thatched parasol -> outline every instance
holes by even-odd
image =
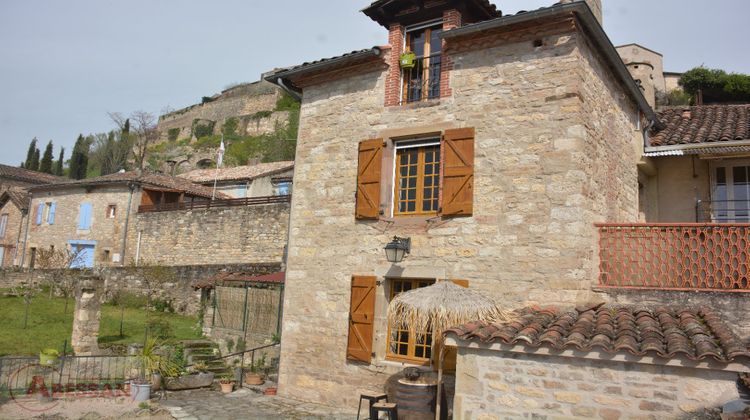
[[[442,333],[452,327],[476,320],[495,321],[503,321],[509,319],[508,312],[499,308],[495,301],[475,290],[460,286],[450,281],[439,281],[431,285],[401,293],[391,300],[388,310],[388,322],[391,327],[411,330],[422,339],[427,330],[431,331],[433,339],[433,348],[442,341]],[[436,419],[440,414],[440,401],[444,348],[441,344],[438,362],[438,382]]]

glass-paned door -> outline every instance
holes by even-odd
[[[729,164],[724,166],[718,166],[714,168],[714,179],[712,195],[712,217],[714,222],[725,223],[746,223],[750,222],[750,165],[746,164],[741,164],[733,165]]]

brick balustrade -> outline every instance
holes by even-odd
[[[599,251],[600,263],[599,286],[607,288],[621,288],[739,292],[750,292],[750,224],[596,224],[599,231]]]

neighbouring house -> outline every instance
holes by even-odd
[[[22,240],[23,230],[26,225],[25,221],[28,214],[29,204],[29,195],[26,190],[18,187],[8,187],[0,196],[0,268],[8,268],[18,265],[18,255],[17,251]]]
[[[6,165],[0,164],[0,192],[9,187],[29,187],[37,185],[48,184],[65,181],[68,181],[68,179],[44,173]]]
[[[201,169],[192,171],[179,175],[180,177],[208,187],[216,186],[216,190],[235,198],[246,198],[272,196],[290,195],[294,166],[294,161],[280,161],[282,162],[258,163],[235,167],[216,169]]]
[[[271,72],[264,76],[301,97],[301,120],[297,147],[286,279],[279,388],[282,394],[303,399],[356,406],[361,390],[381,390],[388,377],[407,366],[432,364],[433,353],[429,339],[418,341],[413,331],[389,331],[386,321],[387,304],[394,295],[442,279],[461,280],[512,309],[530,304],[572,304],[598,297],[599,251],[595,222],[639,221],[638,163],[643,151],[643,127],[661,127],[651,107],[601,27],[601,5],[599,1],[569,2],[505,17],[488,1],[376,1],[362,11],[388,30],[388,44]],[[389,264],[382,249],[396,236],[410,239],[410,253],[402,262]]]
[[[74,268],[115,265],[123,265],[135,257],[134,251],[136,247],[133,228],[136,214],[145,209],[199,205],[211,199],[212,189],[179,178],[150,173],[122,172],[94,178],[33,187],[29,189],[31,196],[31,216],[27,219],[28,233],[24,238],[25,250],[21,257],[21,266],[35,268],[37,250],[41,248],[73,249],[80,253],[74,264]],[[219,192],[218,198],[229,198]]]

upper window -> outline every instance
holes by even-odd
[[[440,38],[442,31],[442,22],[438,21],[406,28],[404,51],[413,53],[415,57],[411,65],[403,66],[402,79],[402,103],[416,102],[429,99],[440,98],[440,83],[442,42]]]
[[[723,222],[746,223],[750,222],[750,167],[747,162],[741,163],[739,161],[737,165],[730,164],[715,167],[713,174],[713,191],[711,203],[711,217],[714,222]]]
[[[417,364],[429,364],[432,352],[432,336],[430,331],[425,331],[418,335],[414,330],[397,329],[399,330],[389,330],[387,349],[387,358],[399,360]],[[428,286],[434,283],[434,279],[390,279],[391,287],[390,300],[399,294],[414,289]]]
[[[274,195],[279,196],[291,195],[291,190],[292,182],[288,180],[283,180],[279,181],[274,181]]]
[[[6,233],[8,218],[8,214],[2,214],[0,217],[0,238],[4,238]]]
[[[396,144],[395,167],[394,215],[426,215],[437,214],[439,204],[440,142],[438,138],[433,140],[400,143]]]
[[[400,140],[389,143],[382,139],[371,139],[359,143],[355,218],[362,220],[374,220],[384,217],[403,216],[452,217],[473,215],[474,145],[474,128],[469,128],[447,129],[441,137],[425,137],[419,140]]]
[[[110,219],[114,219],[116,216],[117,205],[108,205],[107,210],[106,217]]]

